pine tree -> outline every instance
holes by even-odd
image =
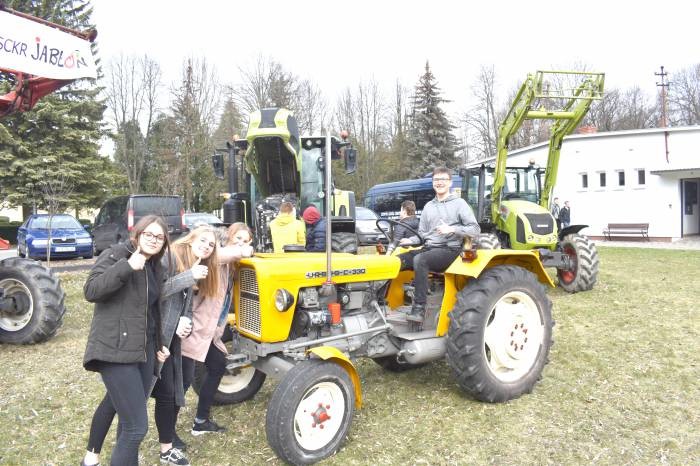
[[[98,205],[113,189],[111,164],[98,155],[98,143],[103,132],[101,125],[104,105],[98,98],[100,89],[96,87],[95,80],[79,80],[40,100],[32,111],[14,114],[3,119],[0,123],[4,128],[0,133],[0,160],[4,168],[0,172],[0,195],[9,205],[23,205],[25,217],[33,204],[42,209],[48,205],[44,194],[51,183],[60,183],[69,188],[59,204],[62,209],[70,207],[80,208]],[[87,30],[92,26],[89,21],[92,10],[89,1],[79,0],[19,0],[5,3],[8,7],[76,29]],[[8,92],[9,82],[0,92]]]
[[[411,177],[421,177],[430,172],[437,166],[457,167],[458,162],[454,154],[458,149],[456,139],[452,132],[455,127],[450,122],[440,105],[448,101],[440,98],[440,90],[432,73],[428,62],[426,62],[425,71],[415,88],[412,117],[408,133],[406,159]]]

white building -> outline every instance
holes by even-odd
[[[558,197],[561,205],[568,200],[571,207],[571,223],[590,225],[581,232],[592,238],[601,239],[607,223],[649,223],[649,235],[652,240],[669,241],[700,233],[700,125],[691,127],[663,128],[571,135],[565,138],[562,146],[557,180],[552,198]],[[508,162],[509,166],[526,166],[531,159],[545,168],[548,152],[548,141],[511,152]]]

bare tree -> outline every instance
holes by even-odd
[[[283,68],[281,64],[270,58],[264,58],[259,55],[254,65],[249,68],[239,68],[243,83],[230,89],[239,108],[247,115],[258,109],[270,107],[284,107],[296,111],[297,106],[299,82],[298,78]]]
[[[328,104],[317,85],[313,84],[309,80],[304,80],[299,85],[297,89],[297,97],[296,108],[294,111],[299,127],[300,133],[310,135],[323,133],[330,125],[328,120],[329,116]]]
[[[682,70],[673,75],[672,83],[669,87],[668,96],[670,119],[673,125],[696,125],[700,124],[700,62]]]
[[[638,86],[624,91],[612,88],[606,91],[602,100],[593,103],[591,109],[585,118],[582,124],[595,126],[600,131],[615,131],[646,128],[653,127],[655,123],[654,108],[649,99]]]
[[[110,63],[106,73],[107,84],[106,89],[106,100],[111,113],[116,136],[117,152],[115,159],[127,175],[130,192],[140,191],[144,167],[146,162],[148,145],[144,138],[148,139],[154,115],[157,110],[157,93],[161,83],[161,72],[158,64],[147,56],[138,59],[134,57],[121,56]]]
[[[470,152],[476,152],[476,159],[486,158],[495,156],[498,133],[498,116],[496,112],[496,100],[495,89],[496,77],[494,67],[488,67],[482,66],[478,75],[476,84],[471,86],[471,92],[475,102],[463,119],[463,123],[468,127],[464,132],[468,138],[464,145],[472,148]]]
[[[343,93],[336,106],[336,119],[339,127],[349,131],[352,139],[359,151],[359,162],[364,169],[364,175],[359,186],[359,191],[364,191],[374,183],[374,172],[377,152],[380,147],[387,144],[387,133],[385,121],[386,108],[377,82],[373,79],[368,82],[359,84],[354,94],[349,87]]]
[[[53,172],[46,170],[40,185],[44,203],[49,215],[47,227],[48,231],[47,244],[47,263],[50,264],[51,258],[51,245],[53,240],[52,229],[53,216],[64,210],[70,202],[70,198],[74,188],[73,183],[66,177],[64,173],[57,171]]]

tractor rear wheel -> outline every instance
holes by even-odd
[[[571,234],[566,236],[559,242],[559,247],[563,253],[570,257],[572,269],[558,269],[557,274],[561,288],[568,292],[572,293],[591,290],[597,281],[599,262],[596,246],[586,236],[577,234]]]
[[[226,372],[223,377],[214,396],[213,405],[227,405],[240,403],[253,398],[261,388],[266,379],[266,374],[250,366]],[[194,391],[199,395],[207,370],[204,363],[197,361],[195,364],[195,369],[194,378],[192,384]]]
[[[450,314],[450,322],[447,338],[447,360],[454,373],[461,388],[478,400],[490,402],[504,402],[530,392],[540,377],[547,360],[551,344],[552,330],[551,303],[543,287],[532,273],[518,266],[506,265],[487,269],[478,279],[472,280],[459,292],[457,302]]]
[[[355,404],[355,394],[353,384],[347,372],[336,363],[317,360],[308,360],[300,363],[287,372],[274,392],[269,403],[266,418],[266,433],[269,444],[280,458],[292,464],[312,464],[330,456],[339,450],[347,435],[353,419]]]
[[[358,251],[358,239],[356,233],[342,232],[338,232],[331,235],[332,251],[349,253],[356,254]]]
[[[0,287],[4,293],[4,299],[13,298],[15,310],[0,312],[0,343],[25,344],[39,343],[47,340],[53,336],[61,325],[66,310],[64,304],[65,294],[58,279],[51,270],[32,260],[20,258],[9,258],[0,262]]]

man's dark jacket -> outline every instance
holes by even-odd
[[[307,225],[306,246],[306,251],[317,252],[319,251],[324,252],[326,249],[326,218],[321,217],[317,222],[312,225]]]
[[[416,234],[405,228],[401,225],[407,225],[417,232],[419,227],[419,218],[414,215],[403,218],[400,220],[400,224],[395,226],[394,241],[398,241],[403,238],[409,238]]]

